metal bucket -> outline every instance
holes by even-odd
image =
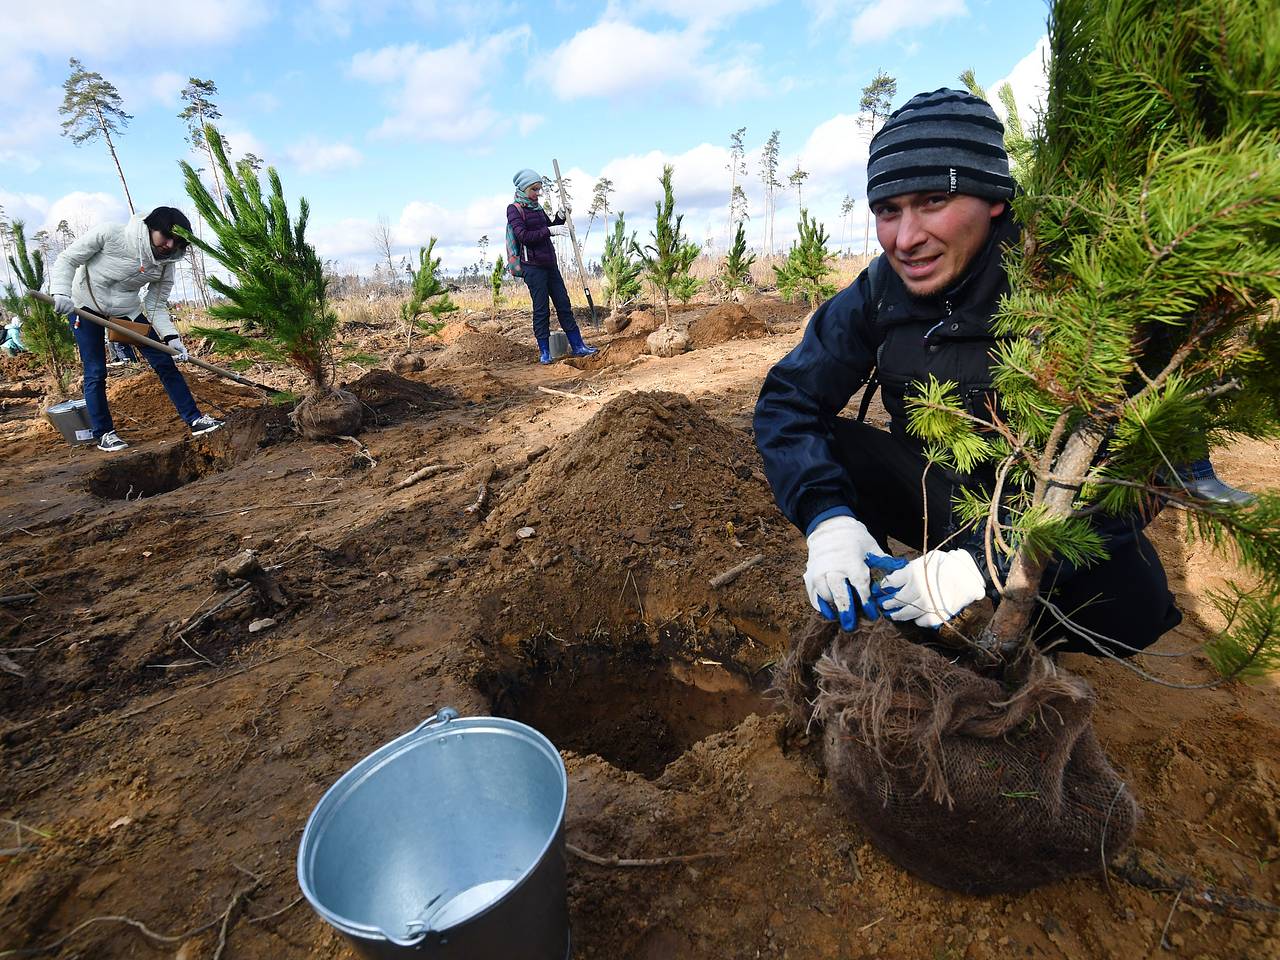
[[[570,954],[563,829],[567,792],[565,766],[555,747],[539,732],[516,721],[489,717],[459,718],[455,710],[443,708],[434,717],[361,760],[326,792],[307,821],[298,853],[298,880],[303,893],[319,916],[348,937],[361,955],[372,959],[416,957],[444,960],[565,960]]]
[[[45,416],[49,421],[61,434],[68,443],[73,444],[92,442],[94,438],[87,411],[87,405],[85,399],[79,398],[52,405],[46,409]]]
[[[567,336],[563,331],[555,331],[550,333],[549,346],[552,359],[558,359],[567,355],[569,351]]]

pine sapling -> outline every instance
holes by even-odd
[[[495,260],[493,271],[490,276],[490,284],[492,297],[491,304],[491,317],[496,323],[498,311],[503,299],[502,292],[503,282],[505,277],[506,265],[504,259],[500,257]]]
[[[189,243],[219,263],[229,273],[229,280],[210,275],[206,282],[226,299],[211,306],[210,314],[217,319],[252,325],[252,336],[225,328],[194,328],[195,334],[209,338],[220,349],[244,352],[264,359],[291,363],[308,378],[309,391],[291,414],[301,433],[311,438],[354,433],[363,419],[358,399],[332,385],[334,362],[333,349],[338,320],[327,299],[328,279],[314,247],[304,238],[310,210],[305,197],[299,201],[296,220],[290,216],[277,170],[267,167],[269,193],[265,198],[256,171],[243,160],[233,169],[218,131],[211,123],[204,127],[205,141],[212,151],[226,191],[226,215],[187,160],[180,161],[187,191],[199,214],[210,227],[217,244],[196,235],[184,234]]]
[[[625,213],[620,213],[614,223],[612,231],[606,234],[602,266],[606,299],[611,313],[615,313],[636,299],[641,294],[643,265],[637,258],[639,252],[634,231],[628,238],[625,226]]]
[[[1225,678],[1280,668],[1280,492],[1262,492],[1250,506],[1228,507],[1187,495],[1175,472],[1235,435],[1276,438],[1280,431],[1280,99],[1257,92],[1280,89],[1280,73],[1268,11],[1248,0],[1169,6],[1157,0],[1054,0],[1050,26],[1051,62],[1047,106],[1015,210],[1024,228],[1023,240],[1004,254],[1012,288],[994,320],[996,410],[973,410],[950,384],[929,382],[912,404],[911,430],[928,442],[932,459],[964,469],[983,461],[995,467],[991,496],[968,496],[961,511],[985,544],[988,569],[1002,595],[994,617],[975,642],[989,651],[1012,653],[1029,649],[1032,622],[1041,617],[1112,657],[1128,639],[1084,632],[1041,593],[1041,583],[1055,558],[1085,566],[1108,555],[1097,519],[1108,516],[1136,526],[1165,503],[1186,513],[1188,536],[1220,550],[1243,567],[1245,580],[1208,593],[1227,625],[1208,645],[1207,654]]]
[[[65,319],[57,315],[50,305],[28,296],[13,304],[22,320],[21,330],[23,343],[53,380],[55,391],[60,398],[67,396],[77,352],[73,336]],[[45,280],[45,258],[41,250],[28,248],[23,221],[15,220],[11,226],[14,254],[8,258],[8,263],[21,285],[29,290],[42,291]]]
[[[727,294],[732,295],[742,289],[749,288],[752,284],[750,269],[756,260],[756,256],[747,252],[744,222],[738,221],[734,239],[722,266],[720,274],[721,281]]]
[[[414,328],[420,328],[430,335],[434,335],[446,325],[444,317],[460,308],[449,298],[448,291],[439,274],[441,259],[432,255],[438,238],[432,237],[427,247],[419,249],[419,261],[417,269],[412,271],[411,288],[408,301],[401,306],[401,315],[406,334],[406,352],[410,349]],[[421,319],[425,313],[431,317],[427,320]]]
[[[663,191],[663,199],[655,203],[656,215],[655,229],[651,232],[652,243],[645,246],[641,254],[646,279],[653,285],[662,301],[664,312],[664,322],[670,322],[670,299],[674,296],[686,301],[695,293],[700,281],[690,275],[689,270],[699,253],[699,246],[688,241],[682,230],[683,215],[674,215],[675,202],[672,183],[673,167],[665,164],[660,181]]]
[[[826,247],[828,237],[824,225],[809,217],[807,210],[802,209],[798,240],[793,243],[786,260],[781,266],[774,266],[779,291],[789,301],[799,296],[808,302],[809,306],[815,306],[835,294],[837,287],[824,281],[831,270],[832,255]]]

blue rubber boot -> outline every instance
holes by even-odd
[[[550,351],[549,338],[537,338],[540,354],[539,363],[545,365],[552,363],[552,359]]]
[[[566,331],[566,335],[572,355],[578,357],[590,356],[598,353],[598,349],[588,345],[583,341],[580,330],[576,329],[572,331]]]

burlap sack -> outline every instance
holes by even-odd
[[[774,676],[792,718],[823,727],[825,764],[835,794],[881,851],[912,873],[939,886],[971,894],[1019,891],[1068,876],[1096,872],[1130,841],[1138,816],[1137,803],[1102,751],[1089,719],[1094,699],[1088,684],[1038,656],[1017,684],[1011,687],[903,637],[895,628],[880,621],[849,635],[818,619],[800,636]]]

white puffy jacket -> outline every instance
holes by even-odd
[[[101,224],[75,241],[60,254],[53,267],[50,288],[51,293],[69,295],[77,307],[86,307],[108,317],[134,318],[142,312],[162,340],[179,335],[170,317],[167,303],[179,262],[185,254],[185,249],[158,260],[153,254],[149,231],[141,214],[134,214],[125,226]]]

